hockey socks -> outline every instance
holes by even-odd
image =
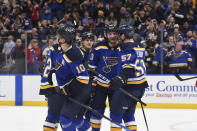
[[[44,124],[43,127],[43,131],[57,131],[57,129],[59,121],[59,116],[54,115],[50,114],[48,114]]]
[[[92,127],[91,129],[89,122],[81,117],[82,118],[70,118],[62,116],[61,115],[60,120],[61,124],[63,129],[63,131],[76,131],[76,127],[78,130],[79,131],[92,131]]]
[[[60,117],[60,121],[63,131],[76,131],[76,126],[74,124],[72,119],[62,116]]]
[[[125,126],[133,131],[137,131],[137,123],[136,125],[134,114],[130,113],[125,113],[123,116],[123,121],[124,119]]]
[[[101,125],[101,118],[102,120],[101,116],[98,115],[94,113],[92,113],[90,120],[91,128],[92,126],[92,131],[100,131]],[[95,110],[98,112],[102,114],[104,114],[104,110],[100,109],[101,110]]]
[[[122,115],[118,115],[111,113],[110,114],[110,118],[115,121],[121,124],[122,122]],[[116,124],[112,123],[111,124],[111,131],[122,131],[122,128]]]
[[[75,124],[77,129],[79,130],[77,131],[92,131],[92,129],[88,121],[82,118],[82,117],[80,118],[76,118],[74,121]]]

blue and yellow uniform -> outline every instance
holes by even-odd
[[[56,66],[56,70],[55,72],[58,85],[63,91],[63,93],[68,95],[69,96],[64,98],[64,102],[61,110],[60,117],[60,122],[64,131],[70,130],[74,130],[78,129],[78,131],[91,130],[90,123],[89,125],[88,121],[83,118],[83,114],[84,108],[78,104],[72,102],[68,99],[66,98],[70,97],[76,100],[81,103],[85,103],[89,97],[90,96],[91,88],[88,84],[89,84],[89,76],[86,68],[84,67],[83,62],[84,57],[82,51],[78,48],[77,48],[75,44],[72,44],[67,50],[58,57],[56,57],[56,62],[58,66]]]
[[[191,68],[192,61],[192,57],[191,57],[190,53],[187,52],[183,50],[179,51],[175,51],[173,52],[171,57],[169,59],[169,67],[172,73],[188,73],[189,69],[190,68]]]
[[[56,56],[57,58],[60,52],[61,54],[61,47],[57,44],[56,44],[51,47],[47,56],[47,60],[45,64],[44,71],[41,77],[40,95],[50,95],[48,94],[56,92],[52,83],[51,84],[51,80],[48,79],[50,79],[49,77],[51,70],[55,69],[56,63]]]
[[[118,57],[119,49],[118,47],[112,48],[108,45],[107,41],[103,41],[101,42],[96,44],[89,56],[89,59],[88,64],[89,68],[94,69],[99,73],[101,74],[110,80],[117,75],[118,63]],[[109,102],[112,94],[112,90],[109,87],[109,83],[108,83],[100,78],[97,78],[96,80],[95,95],[92,102],[94,104],[90,105],[96,110],[102,114],[104,114],[104,112],[106,105],[106,100],[108,96]],[[90,118],[90,123],[94,131],[100,130],[101,124],[101,117],[93,113],[92,114]]]
[[[57,43],[50,48],[49,53],[47,56],[47,61],[46,61],[43,73],[41,76],[41,82],[40,91],[40,95],[44,95],[47,97],[48,101],[48,113],[45,122],[43,126],[43,130],[46,131],[56,131],[59,123],[61,109],[64,101],[64,97],[59,95],[55,90],[55,88],[52,82],[51,76],[51,72],[55,69],[56,63],[56,59],[60,56],[61,50],[61,48]]]
[[[129,42],[128,43],[124,43],[119,47],[121,47],[121,51],[119,55],[119,61],[120,65],[119,74],[124,80],[124,85],[122,85],[122,89],[123,88],[135,96],[140,99],[143,95],[146,87],[148,87],[148,84],[145,76],[146,72],[146,68],[144,63],[145,53],[145,48],[144,48],[138,44],[137,44]],[[134,131],[138,130],[137,129],[137,124],[136,126],[134,115],[136,107],[137,102],[129,97],[118,90],[115,90],[113,94],[111,104],[110,115],[111,119],[115,120],[120,123],[122,123],[122,119],[124,120],[125,126]],[[121,128],[115,125],[116,124],[111,124],[111,130],[114,130],[121,131]]]
[[[56,45],[53,46],[50,50],[45,67],[44,71],[42,75],[41,84],[40,94],[45,95],[47,95],[48,99],[48,113],[44,126],[44,131],[56,131],[57,125],[60,120],[63,130],[68,130],[63,127],[67,127],[67,123],[71,124],[68,129],[75,129],[76,127],[77,126],[78,130],[82,130],[90,128],[86,121],[83,125],[78,126],[77,125],[79,125],[81,121],[85,121],[82,117],[83,117],[81,113],[84,109],[80,106],[76,104],[69,101],[64,95],[60,94],[57,93],[54,87],[52,77],[52,73],[55,73],[58,86],[62,89],[63,89],[63,92],[67,94],[71,97],[80,102],[83,103],[88,99],[90,91],[90,87],[88,86],[89,78],[88,72],[82,63],[83,59],[83,54],[79,48],[77,48],[74,44],[70,46],[70,48],[65,52],[63,52],[60,46]]]

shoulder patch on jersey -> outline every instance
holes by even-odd
[[[70,63],[71,62],[79,60],[83,58],[83,55],[81,50],[73,44],[71,48],[67,51],[64,53],[64,57],[66,60],[66,61]]]

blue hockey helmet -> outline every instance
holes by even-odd
[[[94,40],[94,36],[93,33],[89,32],[83,32],[82,35],[82,40],[84,40],[88,38],[89,39],[90,39]]]
[[[118,29],[118,33],[121,37],[122,34],[124,34],[126,39],[130,39],[133,38],[134,32],[134,30],[132,26],[128,25],[121,25],[121,27],[120,25]]]
[[[60,27],[57,32],[59,34],[59,38],[61,38],[65,39],[65,42],[69,44],[72,44],[73,41],[75,41],[75,34],[76,36],[75,32],[75,28],[74,28],[71,26],[67,26],[63,27]]]
[[[105,25],[105,33],[107,34],[109,32],[117,32],[117,28],[115,24],[109,24]]]
[[[139,34],[135,33],[133,35],[133,39],[135,43],[140,43],[141,41],[141,36]]]

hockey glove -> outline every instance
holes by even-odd
[[[52,82],[56,91],[58,94],[67,96],[68,95],[66,89],[65,88],[67,87],[64,87],[61,89],[58,84],[56,77],[56,74],[53,72],[51,76]]]
[[[59,86],[55,86],[55,89],[57,93],[61,95],[68,96],[68,94],[66,90],[66,87],[63,87],[61,90]]]
[[[121,76],[117,76],[113,78],[112,79],[110,82],[110,87],[112,90],[116,90],[120,88],[124,85],[126,84],[126,82],[123,75],[119,75]]]

